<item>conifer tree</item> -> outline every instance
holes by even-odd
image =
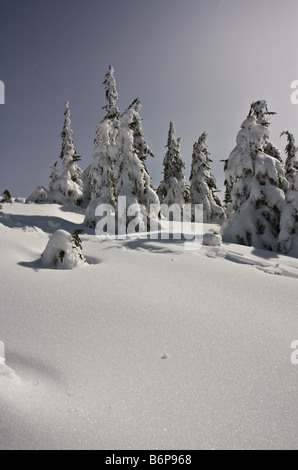
[[[298,147],[296,147],[295,143],[295,139],[293,135],[287,131],[283,131],[285,132],[282,132],[281,136],[287,136],[287,144],[285,148],[285,150],[287,157],[285,163],[286,176],[291,185],[293,183],[298,170],[298,157],[297,155],[298,151]]]
[[[171,121],[168,136],[167,149],[168,149],[164,158],[164,177],[157,191],[161,203],[170,206],[173,204],[179,204],[182,210],[184,204],[189,203],[189,189],[187,185],[185,175],[184,176],[185,163],[182,158],[180,148],[181,139],[176,139],[175,134],[175,125]]]
[[[130,114],[131,118],[131,122],[129,126],[133,133],[134,143],[134,147],[138,157],[141,161],[145,162],[148,156],[154,157],[153,153],[146,141],[143,134],[142,121],[140,114],[141,107],[141,103],[138,97],[132,103],[126,111],[132,111]]]
[[[64,169],[66,168],[75,161],[79,161],[80,157],[76,156],[76,152],[73,141],[73,132],[70,127],[71,125],[70,112],[69,105],[71,104],[67,100],[65,104],[66,109],[64,115],[65,117],[63,129],[60,135],[62,139],[62,146],[60,156],[61,161],[62,159],[62,164]]]
[[[53,191],[53,188],[56,181],[58,180],[59,176],[57,167],[58,161],[56,161],[54,165],[51,168],[51,173],[49,186],[49,190],[52,191]]]
[[[111,66],[109,66],[109,69],[105,76],[105,79],[103,83],[104,87],[105,87],[107,104],[103,108],[107,113],[104,119],[118,119],[120,112],[116,105],[118,99],[118,95],[116,81],[114,77],[114,68]]]
[[[128,207],[134,205],[136,210],[135,215],[130,218],[128,217],[126,221],[126,225],[130,224],[131,219],[138,220],[138,225],[139,231],[147,231],[149,219],[158,217],[159,209],[159,200],[157,195],[153,188],[151,179],[146,169],[144,162],[138,156],[139,147],[135,146],[134,124],[138,116],[138,112],[133,107],[129,107],[121,117],[118,142],[119,152],[119,156],[115,168],[116,194],[117,198],[124,195],[126,198],[126,213]],[[121,215],[117,218],[121,220]]]
[[[1,202],[6,203],[12,203],[12,197],[10,191],[6,189],[2,194],[2,198]]]
[[[209,222],[222,223],[225,218],[225,213],[220,199],[216,192],[218,192],[215,178],[211,172],[211,163],[212,161],[209,156],[210,154],[207,145],[207,134],[205,131],[200,137],[193,147],[192,163],[190,179],[191,184],[190,189],[190,200],[192,204],[203,204],[204,223],[208,223]]]
[[[101,204],[105,204],[115,208],[116,204],[115,188],[114,173],[114,166],[118,153],[119,118],[120,112],[116,105],[118,95],[114,73],[114,69],[110,66],[103,83],[106,93],[107,104],[103,108],[107,113],[103,120],[98,125],[95,132],[93,156],[93,160],[89,172],[90,195],[91,200],[87,208],[84,224],[90,227],[95,227],[98,219],[95,215],[96,208]],[[86,184],[85,186],[85,194],[86,192]]]
[[[285,150],[287,157],[285,164],[286,174],[289,184],[289,188],[286,194],[286,200],[281,213],[280,230],[278,241],[278,250],[282,253],[286,254],[290,252],[296,242],[298,242],[298,160],[297,155],[298,149],[295,145],[295,140],[293,135],[286,131],[280,135],[286,135],[288,141]]]
[[[278,156],[279,152],[272,151],[277,148],[269,143],[270,132],[269,128],[271,115],[268,111],[267,103],[263,101],[258,101],[252,104],[248,117],[243,123],[237,137],[237,144],[226,164],[226,183],[230,197],[233,211],[229,216],[223,227],[223,239],[228,242],[233,242],[276,251],[280,222],[280,215],[285,199],[285,192],[288,187],[283,164]],[[269,154],[265,153],[269,148]]]
[[[51,191],[49,194],[49,198],[54,202],[64,204],[70,202],[80,205],[83,197],[83,190],[82,171],[79,167],[76,162],[80,160],[80,158],[76,153],[73,141],[73,132],[71,129],[69,102],[65,102],[66,109],[64,114],[65,116],[63,131],[61,132],[62,146],[60,157],[62,161],[62,165],[64,170],[61,176],[53,182]]]

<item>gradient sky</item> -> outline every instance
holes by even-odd
[[[0,105],[0,192],[8,188],[14,196],[28,196],[38,184],[48,186],[51,165],[58,159],[61,146],[60,134],[63,123],[64,101],[70,100],[72,124],[77,152],[84,157],[80,166],[84,169],[91,163],[95,127],[104,115],[105,95],[101,84],[109,65],[114,65],[119,97],[118,105],[123,111],[135,97],[141,98],[144,134],[155,155],[148,165],[154,184],[158,185],[162,178],[162,165],[170,120],[175,122],[178,137],[182,137],[182,154],[186,162],[186,176],[189,177],[193,143],[207,130],[214,173],[221,188],[223,180],[223,168],[220,160],[228,157],[235,145],[236,136],[253,100],[267,99],[270,110],[277,112],[272,125],[272,141],[284,150],[286,138],[280,139],[279,135],[284,129],[293,132],[298,140],[298,106],[291,103],[291,82],[298,79],[298,27],[298,0],[8,0],[0,0],[0,79],[6,84],[5,105]]]

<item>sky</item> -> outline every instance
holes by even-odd
[[[48,187],[51,166],[59,159],[65,102],[69,99],[75,147],[82,157],[81,166],[84,170],[92,161],[93,142],[96,125],[104,117],[105,94],[102,82],[110,64],[114,67],[119,97],[118,106],[122,111],[137,97],[141,99],[144,135],[155,156],[147,162],[155,187],[162,179],[162,166],[170,121],[175,122],[177,137],[182,137],[181,152],[186,164],[186,177],[189,178],[193,144],[203,132],[207,131],[213,171],[222,190],[224,177],[222,160],[227,158],[235,146],[236,136],[253,100],[267,99],[269,110],[277,113],[272,122],[272,141],[283,150],[287,142],[279,136],[284,129],[294,133],[298,142],[298,106],[291,103],[291,83],[298,78],[297,46],[298,42],[298,0],[8,0],[0,0],[0,79],[5,85],[5,104],[0,104],[0,192],[9,189],[13,196],[29,196],[38,184]]]

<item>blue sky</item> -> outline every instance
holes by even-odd
[[[13,195],[28,196],[38,184],[48,186],[51,165],[59,158],[65,99],[70,101],[74,140],[78,153],[83,156],[81,165],[84,170],[91,162],[95,127],[104,115],[102,108],[105,104],[104,90],[101,84],[109,65],[114,66],[119,95],[118,106],[123,110],[138,96],[143,104],[142,113],[145,136],[156,157],[147,163],[156,186],[160,182],[169,122],[175,122],[178,137],[182,137],[182,154],[186,162],[186,176],[189,177],[193,144],[203,131],[207,131],[214,172],[221,188],[223,179],[222,159],[227,158],[235,145],[236,136],[253,100],[267,99],[270,110],[277,112],[272,125],[272,141],[283,150],[286,140],[278,138],[282,130],[289,130],[298,136],[298,106],[291,103],[291,82],[298,79],[297,47],[298,41],[298,0],[159,0],[0,0],[0,78],[6,85],[6,104],[0,106],[0,190],[10,189]]]

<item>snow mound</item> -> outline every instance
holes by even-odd
[[[2,362],[0,362],[0,380],[4,378],[5,379],[12,380],[10,381],[20,382],[20,379],[16,374],[14,370],[10,368]]]
[[[208,234],[204,234],[203,240],[203,244],[207,246],[221,246],[222,244],[222,238],[219,234],[215,234],[207,233]]]
[[[48,243],[45,250],[42,255],[42,263],[44,267],[50,268],[70,270],[75,268],[79,268],[83,266],[85,262],[85,259],[83,255],[82,250],[75,242],[74,238],[69,232],[62,230],[58,230],[53,234]]]
[[[48,191],[42,186],[38,186],[33,192],[26,200],[26,203],[40,203],[47,202],[48,200]]]

